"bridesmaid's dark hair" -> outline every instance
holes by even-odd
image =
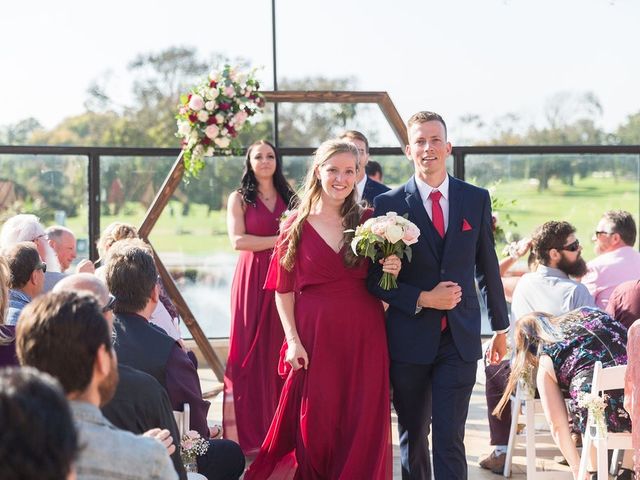
[[[285,203],[289,206],[291,201],[295,194],[284,176],[282,172],[282,162],[279,153],[273,144],[265,140],[259,140],[250,145],[247,151],[244,169],[240,187],[237,191],[241,194],[243,200],[246,204],[255,206],[258,192],[258,183],[250,164],[251,153],[254,148],[260,145],[268,145],[273,150],[276,161],[276,168],[273,176],[273,180],[276,190]]]

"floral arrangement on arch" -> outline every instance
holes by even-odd
[[[187,93],[181,95],[176,117],[178,130],[176,134],[181,140],[186,176],[197,176],[204,166],[204,158],[216,155],[230,155],[241,150],[236,138],[249,118],[262,111],[265,101],[259,90],[259,82],[254,78],[255,70],[245,73],[227,64],[221,71],[212,73]]]

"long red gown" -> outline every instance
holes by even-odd
[[[224,436],[239,443],[245,454],[255,454],[264,440],[275,411],[284,381],[278,374],[278,359],[284,336],[280,320],[275,306],[274,293],[263,288],[269,265],[272,249],[261,251],[242,251],[239,256],[231,290],[231,326],[228,357],[224,382],[223,417]],[[277,235],[280,217],[286,208],[285,202],[278,196],[274,212],[270,211],[259,198],[254,206],[247,205],[244,217],[246,233],[254,235],[265,236]]]
[[[308,223],[304,222],[294,270],[289,273],[279,265],[277,255],[273,259],[267,281],[281,293],[293,291],[295,295],[295,318],[298,335],[309,356],[308,370],[289,371],[274,419],[258,456],[245,475],[245,479],[314,479],[371,480],[391,478],[391,452],[388,353],[382,304],[367,291],[365,283],[368,262],[363,260],[357,268],[345,268],[342,253],[336,253]]]

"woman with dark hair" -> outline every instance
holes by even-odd
[[[547,313],[534,312],[521,317],[515,324],[514,336],[515,350],[507,387],[493,414],[499,416],[506,405],[520,380],[525,380],[531,387],[537,387],[545,415],[550,424],[552,437],[568,462],[574,477],[578,477],[580,456],[572,438],[564,399],[569,399],[569,413],[572,417],[574,426],[584,433],[586,425],[587,409],[579,405],[582,393],[590,393],[595,362],[600,361],[604,367],[627,364],[627,332],[625,327],[604,312],[591,307],[583,307],[553,318]],[[608,430],[614,432],[631,431],[630,417],[623,407],[623,390],[608,392],[605,416]],[[627,478],[625,469],[619,478]]]
[[[276,289],[276,302],[286,337],[286,347],[282,353],[281,369],[286,379],[276,413],[260,452],[244,477],[248,480],[279,479],[357,479],[378,480],[391,479],[391,455],[388,351],[382,302],[367,291],[366,283],[369,261],[355,255],[350,246],[354,228],[371,216],[371,210],[364,210],[358,205],[355,184],[358,167],[358,150],[352,142],[329,140],[320,145],[308,172],[297,210],[284,222],[267,277],[267,288]],[[395,255],[383,260],[383,270],[396,276],[400,270],[400,259]]]
[[[277,237],[280,220],[294,195],[282,172],[282,163],[273,145],[263,139],[251,145],[247,152],[245,167],[240,188],[228,197],[227,224],[229,238],[234,249],[240,252],[231,290],[231,326],[228,357],[224,385],[223,424],[225,437],[237,441],[246,455],[254,454],[261,445],[275,411],[283,382],[277,371],[278,356],[284,336],[274,301],[274,292],[263,289],[270,258]]]
[[[58,382],[52,377],[33,368],[28,367],[0,369],[0,424],[2,428],[0,439],[0,479],[18,479],[67,480],[76,479],[74,463],[78,453],[78,440],[68,403]]]

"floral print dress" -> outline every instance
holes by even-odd
[[[627,329],[603,311],[590,307],[582,307],[567,314],[559,325],[565,340],[544,347],[542,352],[551,358],[558,383],[562,392],[569,398],[569,410],[574,422],[574,426],[584,433],[587,419],[587,409],[578,406],[578,399],[581,392],[591,393],[592,380],[595,363],[600,361],[604,367],[627,364]],[[612,432],[631,431],[630,417],[623,407],[623,389],[608,392],[607,405],[605,412],[608,430]]]

